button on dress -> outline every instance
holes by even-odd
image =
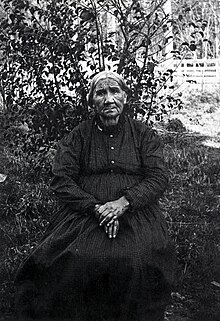
[[[16,304],[19,315],[25,320],[25,316],[38,320],[108,321],[133,321],[144,320],[145,315],[152,315],[149,321],[157,320],[152,312],[161,310],[170,300],[170,292],[175,280],[175,256],[173,246],[168,235],[165,219],[157,202],[167,186],[167,173],[163,158],[162,144],[156,133],[147,126],[126,116],[121,116],[119,125],[108,128],[103,127],[97,117],[80,124],[66,137],[59,143],[53,166],[53,179],[50,185],[59,202],[59,210],[54,215],[42,241],[21,266],[16,276],[17,300]],[[119,232],[115,239],[109,239],[103,227],[99,225],[93,211],[95,205],[118,199],[124,195],[130,203],[129,209],[119,219]]]

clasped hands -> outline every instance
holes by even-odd
[[[119,222],[118,218],[123,215],[128,208],[129,207],[129,203],[127,199],[123,196],[122,197],[116,200],[107,202],[105,204],[101,205],[99,204],[95,205],[95,216],[98,218],[100,226],[104,226],[106,234],[107,234],[109,238],[114,238],[117,236],[119,229]]]

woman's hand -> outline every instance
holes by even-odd
[[[117,235],[119,230],[119,222],[117,218],[113,223],[108,226],[106,225],[104,226],[105,230],[106,233],[109,238],[116,238]]]
[[[99,220],[100,214],[98,212],[99,207],[100,209],[101,204],[96,204],[94,208],[94,213],[96,218]]]
[[[115,219],[111,224],[105,225],[104,226],[105,231],[109,238],[115,238],[117,236],[119,229],[119,223],[118,219]],[[100,213],[98,212],[98,208],[99,209],[101,205],[100,204],[96,204],[94,209],[95,215],[95,217],[99,219],[100,221]]]
[[[99,219],[100,225],[105,225],[108,227],[117,219],[124,214],[124,212],[128,209],[129,205],[129,203],[127,199],[123,196],[117,200],[108,202],[98,207],[96,211],[99,215]]]

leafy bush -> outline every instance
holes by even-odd
[[[128,111],[134,118],[141,114],[147,122],[153,114],[158,121],[171,109],[182,107],[181,94],[175,94],[173,69],[166,67],[166,61],[169,57],[166,47],[171,39],[170,33],[172,26],[176,25],[178,20],[172,19],[164,8],[165,0],[156,0],[148,2],[144,5],[139,1],[133,0],[124,2],[120,0],[100,1],[87,0],[81,1],[55,1],[3,0],[1,4],[2,15],[0,17],[0,42],[1,46],[0,65],[0,92],[2,99],[4,113],[0,124],[5,130],[5,141],[11,152],[15,151],[14,156],[14,162],[25,162],[23,168],[26,168],[26,178],[33,180],[50,178],[50,162],[57,141],[67,133],[81,121],[89,117],[92,111],[87,102],[88,86],[91,76],[104,69],[111,69],[119,72],[126,80],[131,90],[131,94],[128,100]],[[172,56],[181,59],[181,55],[190,50],[190,44],[186,45],[182,40],[175,44],[175,50],[172,50]],[[117,29],[108,28],[112,22],[118,25]],[[194,36],[200,32],[197,26],[192,32]],[[157,69],[161,62],[165,64],[164,70]],[[173,28],[173,33],[177,32],[178,28]],[[179,24],[185,23],[183,18]],[[189,10],[182,9],[188,14]]]
[[[165,126],[165,127],[168,131],[181,132],[187,131],[186,130],[186,128],[181,121],[177,118],[173,119],[168,120],[168,122]]]
[[[173,33],[178,32],[177,23],[184,24],[185,20],[172,19],[168,13],[164,10],[165,0],[157,0],[146,2],[144,6],[140,1],[133,0],[129,1],[114,0],[108,1],[101,0],[97,2],[92,0],[76,1],[53,0],[37,2],[25,0],[16,1],[10,0],[3,0],[1,6],[3,12],[0,22],[1,63],[0,90],[2,96],[5,113],[5,127],[26,127],[26,133],[18,136],[13,145],[22,144],[22,149],[27,152],[36,152],[35,157],[42,148],[48,151],[56,141],[69,131],[81,120],[89,117],[90,111],[86,97],[88,93],[88,85],[91,76],[101,70],[110,68],[117,71],[124,76],[131,90],[131,96],[128,101],[130,114],[135,117],[140,113],[145,115],[145,119],[149,120],[151,115],[156,115],[157,119],[161,119],[168,110],[182,107],[180,95],[175,95],[175,88],[173,80],[173,69],[164,66],[164,71],[157,68],[160,63],[165,63],[171,53],[167,51],[166,46],[171,40],[170,32],[173,24]],[[191,45],[183,40],[175,43],[175,47],[172,51],[172,56],[181,59],[181,55],[190,50]],[[194,38],[198,33],[201,41],[201,31],[197,26],[192,32]],[[118,29],[107,28],[112,22],[117,25]],[[182,7],[187,16],[191,8]],[[174,17],[179,14],[173,13]]]

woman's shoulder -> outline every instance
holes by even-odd
[[[88,119],[80,122],[77,126],[73,128],[72,133],[77,133],[84,134],[88,132],[88,131],[91,127],[93,123],[93,117],[92,119]]]
[[[128,119],[131,125],[138,134],[143,135],[157,135],[157,133],[155,129],[154,129],[145,122],[144,122],[140,120],[134,119],[130,117],[128,117]]]
[[[88,131],[91,127],[93,123],[93,118],[91,119],[89,119],[81,121],[78,125],[75,126],[69,134],[71,135],[80,134],[84,134],[88,132]]]
[[[74,141],[78,140],[81,141],[85,136],[89,135],[90,129],[92,125],[93,122],[92,119],[90,119],[81,122],[73,128],[70,132],[65,135],[64,136],[60,141],[61,144],[70,144]]]
[[[151,146],[151,148],[156,148],[160,146],[163,146],[163,142],[161,138],[158,134],[156,130],[147,124],[138,120],[132,119],[130,119],[131,127],[135,128],[133,130],[134,133],[133,136],[138,144],[138,146]]]

